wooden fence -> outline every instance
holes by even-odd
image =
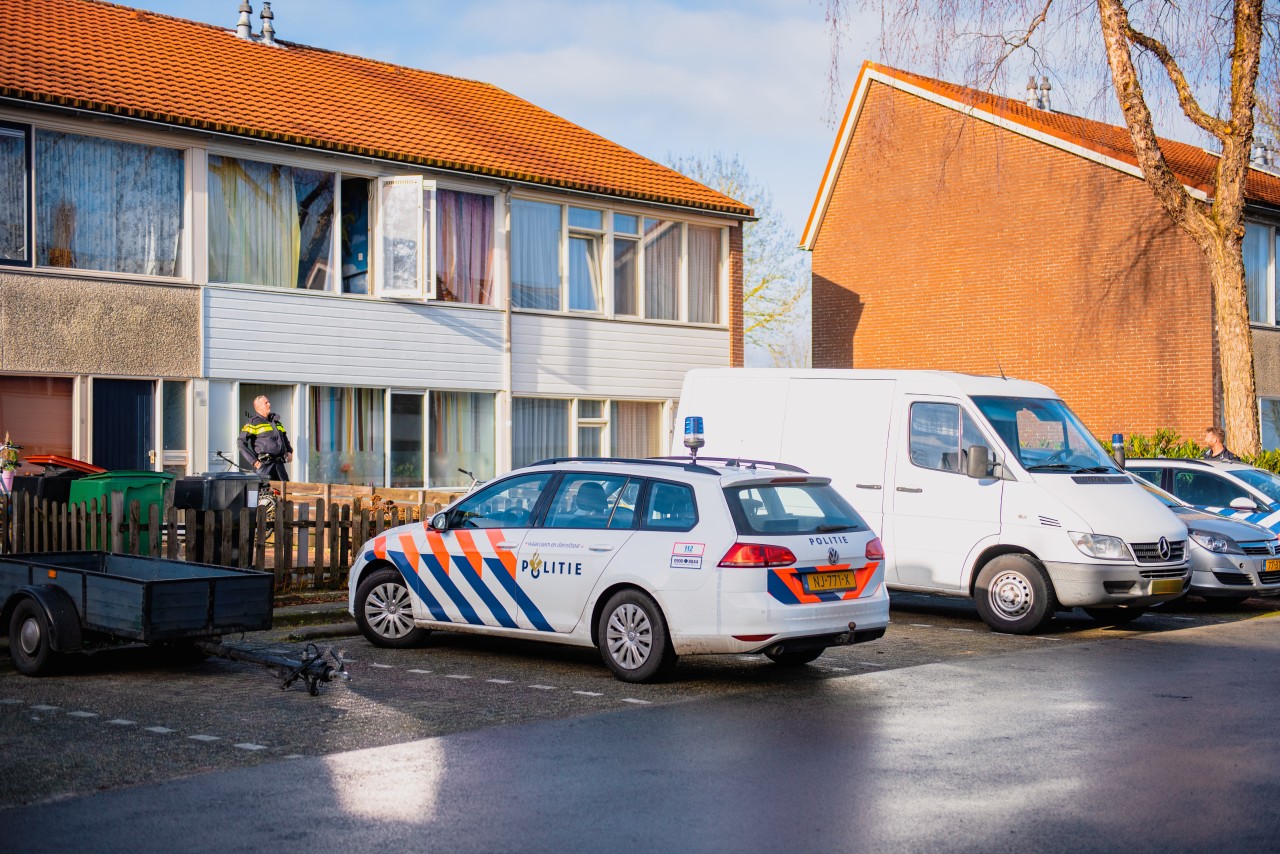
[[[184,510],[148,505],[146,519],[137,500],[124,507],[123,493],[112,493],[111,498],[70,505],[52,502],[24,492],[0,497],[0,554],[95,550],[273,571],[277,593],[293,589],[332,589],[344,587],[356,550],[370,538],[393,526],[427,519],[443,505],[437,501],[409,505],[379,501],[375,507],[365,506],[361,496],[349,503],[282,500],[273,519],[269,519],[266,506],[236,511]]]

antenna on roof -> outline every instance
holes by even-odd
[[[1007,381],[1007,377],[1004,372],[1002,366],[997,359],[997,366],[1002,379]]]

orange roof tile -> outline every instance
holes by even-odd
[[[286,42],[274,47],[238,39],[234,31],[94,0],[5,0],[0,5],[0,27],[5,43],[0,53],[0,95],[21,100],[80,108],[183,126],[630,199],[750,216],[753,209],[492,85]],[[234,25],[234,5],[227,4],[228,24]]]

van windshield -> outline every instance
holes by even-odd
[[[982,396],[973,399],[1002,440],[1028,471],[1072,473],[1087,472],[1120,472],[1116,464],[1063,401],[1055,399]]]
[[[729,507],[739,533],[776,534],[809,534],[866,529],[866,524],[853,508],[830,485],[817,483],[801,483],[781,485],[768,484],[726,488]]]

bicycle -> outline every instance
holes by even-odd
[[[280,491],[271,485],[269,480],[261,474],[258,470],[241,465],[221,450],[216,450],[214,455],[227,464],[227,471],[237,470],[257,475],[260,481],[258,492],[257,507],[266,507],[265,520],[265,542],[270,545],[273,541],[276,515],[282,496]]]
[[[480,486],[483,485],[484,481],[479,481],[472,471],[458,468],[458,472],[465,475],[471,479],[471,483],[466,490],[466,494],[469,494],[474,491]]]

